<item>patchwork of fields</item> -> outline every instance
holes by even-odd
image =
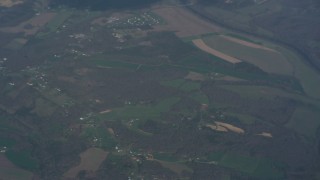
[[[2,32],[14,34],[0,47],[8,51],[0,60],[0,100],[0,168],[0,176],[9,179],[31,179],[35,177],[59,179],[84,179],[88,178],[105,179],[249,179],[293,179],[299,176],[307,179],[315,174],[314,163],[318,156],[315,145],[318,139],[320,102],[320,76],[307,65],[293,52],[281,46],[262,39],[230,31],[202,19],[181,6],[167,6],[157,5],[150,8],[127,10],[97,11],[72,9],[65,7],[54,8],[12,27],[0,28]],[[14,72],[15,64],[21,61],[27,63]],[[299,175],[292,170],[299,169]]]

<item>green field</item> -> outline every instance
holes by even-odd
[[[162,85],[175,88],[179,89],[183,91],[188,92],[195,91],[200,89],[201,85],[199,82],[195,82],[189,81],[182,79],[175,79],[177,80],[164,81],[160,83]]]
[[[153,155],[154,159],[160,160],[162,161],[173,162],[177,162],[179,159],[174,155],[170,153],[154,153]]]
[[[204,93],[200,92],[196,92],[192,94],[189,96],[201,104],[209,104],[209,100],[208,98]]]
[[[92,143],[95,147],[99,147],[104,149],[108,149],[108,150],[112,149],[116,146],[116,142],[112,136],[113,135],[109,134],[106,128],[100,126],[98,127],[90,127],[86,128],[82,135],[90,141],[92,141]],[[96,139],[96,140],[93,139],[97,138]]]
[[[126,105],[125,107],[113,109],[113,111],[109,113],[102,115],[101,114],[101,118],[104,118],[112,120],[119,119],[123,120],[138,119],[144,120],[149,119],[153,119],[158,118],[162,115],[161,114],[166,112],[170,110],[173,105],[177,103],[180,99],[181,98],[175,97],[171,98],[168,98],[161,101],[154,105]]]
[[[39,165],[37,161],[31,157],[31,156],[30,152],[26,151],[14,151],[10,150],[5,153],[5,154],[8,159],[14,164],[19,167],[23,168],[24,169],[33,171],[38,169],[39,167]]]
[[[284,173],[282,171],[283,166],[284,168],[284,164],[280,163],[272,162],[274,161],[264,158],[259,158],[247,156],[240,155],[235,153],[228,152],[226,153],[219,152],[216,152],[208,154],[207,158],[208,162],[213,161],[217,162],[217,165],[220,166],[233,169],[240,172],[248,174],[253,177],[256,177],[260,179],[281,179],[284,177]]]
[[[299,133],[311,138],[315,138],[316,137],[316,133],[318,129],[320,126],[320,114],[319,110],[312,110],[304,108],[300,108],[296,109],[293,115],[291,120],[285,125],[286,127],[294,130]]]
[[[319,102],[313,98],[308,97],[303,95],[299,93],[290,92],[277,88],[266,86],[243,85],[224,85],[220,87],[222,87],[226,89],[237,93],[244,97],[251,98],[261,98],[274,99],[278,97],[281,97],[293,99],[297,101],[300,101],[308,104],[312,104],[318,107],[320,107],[320,102]]]

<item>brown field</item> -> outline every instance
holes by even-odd
[[[0,179],[7,180],[29,180],[33,179],[33,174],[30,172],[17,167],[7,159],[5,155],[1,153],[0,156]]]
[[[80,154],[81,160],[80,164],[68,170],[64,175],[65,178],[75,178],[79,172],[83,170],[91,172],[95,172],[99,167],[103,161],[104,161],[108,154],[108,152],[98,148],[92,148],[88,149],[84,152]]]
[[[222,29],[218,27],[204,20],[203,20],[187,10],[182,7],[164,7],[158,6],[153,8],[153,12],[157,14],[163,18],[166,22],[166,24],[164,25],[158,25],[154,27],[156,31],[172,31],[176,32],[176,35],[180,37],[185,37],[209,33],[218,32]]]
[[[184,78],[186,79],[196,81],[203,81],[207,78],[205,76],[199,73],[190,71],[186,77]]]
[[[0,31],[10,33],[24,33],[25,36],[33,35],[37,33],[39,29],[51,20],[56,14],[57,13],[53,13],[49,12],[48,13],[44,13],[38,16],[35,16],[32,18],[14,27],[9,27],[1,28]],[[28,26],[30,27],[27,27]]]
[[[223,53],[212,48],[205,44],[203,40],[201,39],[194,39],[196,40],[192,40],[193,44],[202,50],[208,53],[218,57],[233,64],[242,62],[242,61],[238,59]]]
[[[0,6],[7,7],[11,7],[15,5],[17,5],[23,3],[23,1],[19,0],[0,0]]]
[[[269,48],[266,47],[258,44],[256,44],[246,41],[232,37],[223,35],[221,35],[219,36],[227,40],[243,45],[249,47],[259,49],[270,51],[274,52],[278,52],[276,50]]]

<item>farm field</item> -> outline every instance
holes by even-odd
[[[202,34],[210,33],[215,32],[219,32],[220,28],[205,21],[199,19],[191,13],[182,8],[178,7],[153,7],[153,11],[156,15],[157,14],[163,18],[166,22],[166,24],[164,25],[159,25],[155,27],[156,32],[157,31],[163,31],[163,30],[176,32],[177,36],[182,37],[192,36]]]
[[[274,50],[273,51],[263,46],[258,46],[259,48],[256,46],[253,47],[251,43],[249,47],[248,45],[243,43],[239,43],[239,39],[236,43],[233,37],[232,41],[229,37],[221,36],[214,36],[210,37],[205,37],[204,41],[208,46],[213,48],[226,54],[237,58],[242,60],[253,64],[259,67],[263,70],[269,73],[283,74],[288,75],[293,75],[293,69],[292,65],[288,61],[285,56],[282,55]]]
[[[8,179],[24,180],[23,179],[29,180],[33,179],[33,174],[30,172],[17,167],[8,160],[5,156],[6,155],[1,154],[0,157],[0,162],[1,168],[0,172],[1,178]]]
[[[103,161],[107,158],[108,152],[106,152],[100,149],[96,148],[91,148],[80,154],[81,160],[80,159],[80,163],[78,166],[74,167],[67,171],[64,175],[64,177],[69,178],[75,178],[79,172],[84,170],[89,171],[93,171],[93,172],[99,169],[99,167]]]

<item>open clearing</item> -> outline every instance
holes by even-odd
[[[33,176],[34,175],[30,172],[17,167],[11,162],[10,162],[4,154],[0,154],[0,179],[13,180],[31,180]]]
[[[75,178],[79,172],[83,170],[88,171],[94,171],[98,170],[99,167],[103,161],[104,161],[108,154],[108,152],[98,148],[92,148],[88,149],[84,152],[80,154],[81,160],[80,164],[78,166],[74,167],[67,171],[64,175],[64,177],[71,178]]]
[[[242,61],[238,59],[223,53],[214,49],[210,47],[201,39],[196,39],[192,41],[194,45],[201,49],[202,50],[208,53],[218,57],[228,62],[233,63],[233,64],[242,62]]]
[[[197,35],[210,33],[217,32],[221,30],[222,29],[218,27],[201,19],[192,13],[185,9],[181,7],[161,7],[158,6],[153,8],[153,12],[157,14],[163,18],[166,22],[166,24],[164,25],[158,25],[154,26],[154,27],[156,31],[172,31],[176,32],[176,35],[180,37],[194,36]]]

